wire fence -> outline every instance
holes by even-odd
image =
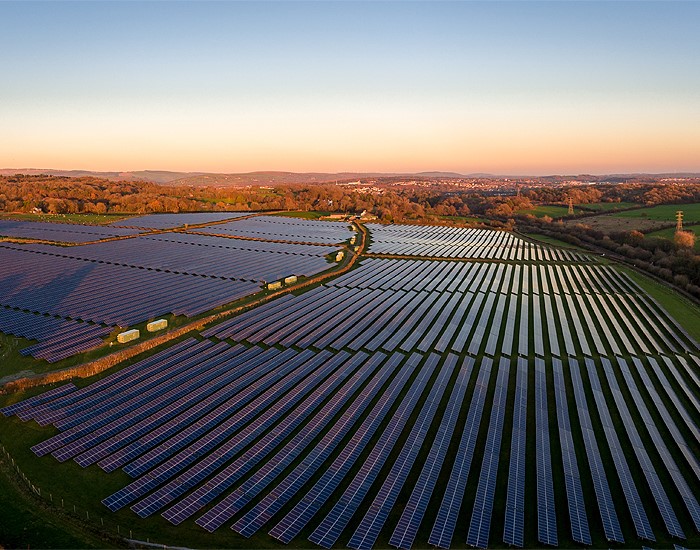
[[[188,550],[183,548],[172,547],[152,541],[148,537],[144,540],[140,540],[138,533],[134,533],[132,527],[125,527],[101,516],[97,516],[89,511],[51,492],[44,490],[26,475],[2,443],[0,443],[0,451],[19,482],[24,484],[32,494],[34,498],[41,501],[50,508],[70,516],[79,522],[94,535],[120,543],[131,548],[158,548],[166,550]]]

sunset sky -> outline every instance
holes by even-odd
[[[523,174],[700,171],[700,2],[515,1],[507,2],[333,2],[0,2],[0,167],[117,170],[152,169],[227,172],[263,170],[411,172],[429,170]]]

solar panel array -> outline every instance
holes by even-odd
[[[139,234],[139,229],[116,227],[107,225],[101,226],[41,222],[6,220],[0,220],[0,236],[4,236],[16,238],[44,240],[48,241],[74,243],[82,243],[96,241],[107,238],[121,237]]]
[[[73,321],[47,315],[40,315],[20,310],[0,306],[0,332],[40,342],[20,350],[23,355],[27,355],[50,362],[55,362],[99,345],[103,342],[102,338],[109,334],[112,329],[96,324]]]
[[[165,234],[166,238],[143,237],[93,244],[77,247],[60,247],[44,244],[13,245],[5,244],[6,248],[33,252],[56,258],[63,258],[110,265],[144,269],[161,272],[259,282],[277,280],[291,275],[311,276],[330,268],[325,256],[334,252],[336,248],[328,247],[273,243],[263,243],[260,247],[240,246],[244,244],[258,244],[253,242],[173,233]],[[205,243],[192,243],[188,241],[192,237],[209,240]],[[276,246],[278,250],[260,250],[266,246]]]
[[[525,521],[525,475],[527,426],[527,398],[528,376],[528,363],[526,359],[519,356],[517,361],[516,390],[513,417],[513,426],[511,440],[511,446],[506,508],[504,526],[503,542],[515,546],[522,547],[524,543]]]
[[[0,243],[0,283],[3,289],[0,304],[7,310],[0,313],[0,331],[38,341],[21,351],[36,358],[55,362],[102,345],[105,337],[118,325],[124,327],[167,314],[193,316],[260,291],[262,284],[295,275],[311,277],[331,267],[327,257],[337,251],[337,247],[235,239],[178,232],[162,232],[148,236],[138,236],[138,229],[160,229],[177,226],[214,222],[250,215],[231,213],[153,215],[117,222],[109,226],[83,226],[70,224],[0,221],[0,232],[7,227],[9,234],[47,239],[80,243],[107,237],[132,237],[71,247],[43,244]],[[315,222],[316,231],[328,235],[349,233],[347,227],[324,222]],[[262,224],[277,227],[275,218],[266,217]],[[131,228],[117,227],[128,222]]]
[[[579,262],[588,260],[587,256],[572,250],[552,248],[530,243],[517,237],[510,232],[485,229],[475,229],[455,227],[435,226],[366,224],[372,234],[368,253],[441,258],[488,259],[528,261],[570,261]]]
[[[172,214],[170,213],[139,216],[117,221],[110,224],[111,227],[122,227],[159,230],[179,227],[205,224],[227,220],[250,215],[250,212],[244,212],[240,213],[232,212],[206,212],[202,213],[182,213]]]
[[[33,447],[34,453],[112,471],[121,467],[133,480],[102,501],[111,511],[129,507],[141,518],[158,513],[173,525],[190,521],[210,533],[228,526],[242,537],[253,537],[263,529],[280,542],[302,545],[301,536],[322,547],[346,545],[359,550],[390,544],[397,547],[464,545],[592,544],[602,539],[621,542],[628,538],[655,539],[649,517],[660,510],[668,536],[681,537],[698,527],[695,491],[699,478],[694,452],[700,434],[693,420],[697,410],[696,344],[625,275],[605,265],[581,264],[430,261],[366,258],[356,269],[300,295],[287,295],[208,328],[199,337],[186,340],[80,389],[68,385],[2,410],[4,414],[55,426],[58,433]],[[619,517],[632,517],[634,532],[623,531]],[[528,409],[535,421],[528,426]]]
[[[313,220],[275,216],[257,216],[200,229],[200,232],[208,234],[232,236],[298,242],[308,242],[330,244],[337,244],[347,241],[355,234],[346,222],[337,222]]]
[[[0,284],[3,288],[0,304],[36,312],[112,325],[127,326],[168,313],[191,316],[201,313],[255,292],[260,288],[259,284],[247,281],[237,281],[139,269],[119,265],[98,263],[44,254],[18,247],[0,246]]]

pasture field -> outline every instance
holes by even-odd
[[[671,224],[675,224],[675,212],[681,209],[684,213],[684,222],[690,225],[700,222],[700,203],[694,204],[662,205],[646,208],[628,210],[591,216],[580,219],[565,221],[571,224],[582,224],[607,233],[617,231],[630,231],[635,230],[647,233],[666,228]]]
[[[700,203],[695,203],[691,204],[672,204],[660,205],[652,207],[615,213],[613,216],[623,218],[640,218],[644,219],[664,221],[668,223],[675,223],[676,217],[676,212],[681,209],[684,213],[684,222],[693,223],[700,223]]]
[[[313,220],[316,220],[320,218],[329,216],[332,213],[328,211],[286,211],[272,214],[276,216],[297,218]]]
[[[370,252],[352,270],[300,293],[288,293],[91,378],[0,397],[0,439],[33,484],[56,502],[58,495],[90,525],[160,544],[193,547],[264,548],[350,547],[359,550],[378,548],[560,547],[627,548],[700,545],[700,447],[698,385],[700,359],[696,332],[682,327],[698,327],[687,303],[636,274],[601,263],[579,251],[526,242],[511,233],[446,227],[370,226]],[[299,227],[272,226],[267,232],[299,234]],[[316,238],[325,238],[328,230],[314,225]]]
[[[539,218],[546,216],[549,216],[553,218],[560,218],[568,216],[568,206],[546,205],[538,205],[538,206],[528,209],[519,210],[516,214],[525,215],[529,214]],[[579,214],[583,212],[575,207],[574,210],[575,214]]]
[[[648,237],[658,237],[673,240],[675,233],[675,228],[669,228],[664,230],[654,231],[647,234]],[[694,232],[696,236],[695,250],[700,251],[700,225],[684,225],[684,230]]]
[[[639,207],[643,205],[636,203],[622,201],[620,202],[610,202],[590,203],[586,203],[578,205],[574,205],[576,209],[578,206],[583,210],[590,210],[604,212],[630,209]]]

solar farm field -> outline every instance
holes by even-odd
[[[139,230],[120,227],[71,224],[6,220],[0,220],[0,236],[19,238],[75,243],[82,243],[101,240],[106,238],[121,237],[138,234]]]
[[[52,244],[0,243],[0,332],[38,341],[20,352],[39,359],[56,362],[102,345],[105,337],[118,327],[129,327],[165,315],[193,317],[261,291],[266,283],[290,276],[311,277],[332,267],[327,258],[338,250],[339,246],[244,240],[178,232],[163,231],[144,233],[146,227],[182,226],[186,223],[206,223],[227,220],[237,214],[183,214],[183,220],[178,220],[178,215],[156,215],[128,220],[145,229],[25,222],[17,221],[0,223],[15,235],[41,235],[42,240],[69,240],[68,234],[79,241],[114,236],[122,238],[72,246],[57,246]],[[325,233],[339,243],[350,233],[347,226],[332,225]],[[264,228],[269,222],[256,222]]]
[[[354,233],[348,228],[348,224],[344,222],[335,222],[289,218],[278,216],[258,216],[234,222],[216,225],[201,231],[205,233],[226,236],[243,237],[259,239],[307,242],[326,244],[338,244],[351,238]]]
[[[187,225],[199,225],[228,220],[250,215],[250,213],[210,212],[200,213],[155,214],[130,218],[116,221],[110,224],[113,227],[126,227],[142,229],[170,229],[180,227]]]
[[[206,547],[280,547],[421,548],[698,546],[700,542],[700,347],[631,277],[578,251],[531,244],[507,232],[443,227],[371,225],[368,252],[355,268],[301,293],[288,293],[221,322],[98,379],[64,384],[22,400],[6,399],[1,426],[14,433],[32,432],[29,465],[90,480],[91,514],[112,515],[160,543]],[[267,226],[266,235],[296,240],[308,221],[292,220],[294,227]],[[307,242],[321,242],[329,230],[313,222]]]

